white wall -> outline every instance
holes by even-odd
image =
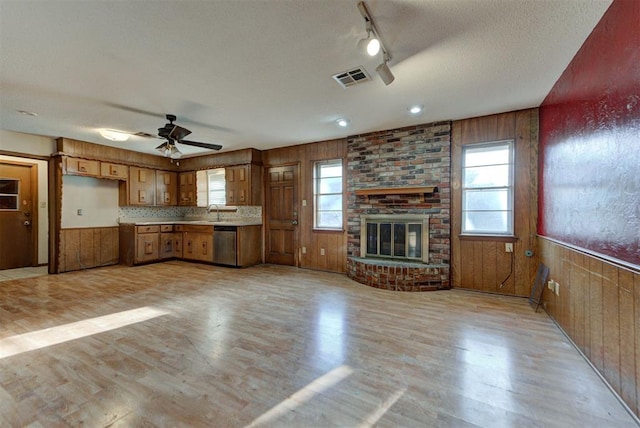
[[[3,130],[0,130],[0,150],[4,150],[18,153],[19,154],[28,154],[42,156],[49,156],[55,152],[56,146],[55,141],[53,138],[30,134],[21,133]]]
[[[32,159],[15,156],[6,156],[0,155],[0,160],[5,160],[37,165],[38,173],[38,182],[37,186],[38,198],[38,264],[48,264],[48,238],[49,234],[48,223],[48,166],[46,161]],[[48,156],[55,151],[55,140],[51,138],[29,134],[0,130],[0,150],[5,150],[19,154],[43,156]]]
[[[118,226],[119,207],[118,202],[118,181],[88,177],[64,175],[62,186],[62,228],[105,227]],[[82,215],[78,215],[78,210],[82,210]]]

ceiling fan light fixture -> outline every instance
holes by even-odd
[[[123,142],[128,140],[131,134],[124,132],[120,131],[111,129],[102,129],[98,132],[100,132],[101,136],[106,139],[112,141]]]
[[[175,145],[171,145],[167,150],[168,152],[169,153],[164,155],[168,157],[170,157],[172,159],[177,159],[181,158],[182,154],[179,150]]]

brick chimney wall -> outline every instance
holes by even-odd
[[[360,257],[360,214],[428,214],[430,219],[429,264],[449,264],[451,251],[450,244],[450,216],[451,210],[450,187],[451,165],[451,121],[428,124],[350,137],[348,143],[347,199],[348,207],[348,257]],[[421,186],[437,186],[438,191],[432,194],[420,195],[393,195],[364,197],[355,195],[355,189],[370,189],[378,187],[419,187]]]

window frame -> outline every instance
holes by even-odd
[[[313,162],[313,229],[319,231],[344,231],[344,216],[345,212],[344,205],[344,181],[345,177],[344,170],[344,161],[341,157],[335,159],[321,160]],[[320,196],[325,196],[328,195],[340,195],[341,203],[340,209],[341,223],[340,225],[335,227],[323,226],[318,224],[318,214],[321,212],[337,212],[337,210],[320,210],[318,201]],[[320,181],[319,172],[321,167],[330,165],[339,166],[341,173],[340,178],[341,182],[340,191],[339,193],[319,193],[319,186]]]
[[[225,179],[226,168],[221,167],[219,168],[209,168],[211,169],[197,171],[195,175],[205,178],[204,180],[197,180],[197,182],[201,187],[197,188],[198,197],[196,203],[198,207],[207,207],[213,204],[222,207],[226,207],[226,177]],[[222,189],[222,193],[224,197],[224,201],[219,203],[210,201],[210,176],[217,175],[222,177],[221,182],[225,184]]]
[[[485,236],[502,237],[515,237],[515,140],[511,139],[471,144],[462,146],[461,155],[461,200],[460,219],[461,237]],[[468,191],[499,190],[501,189],[507,190],[507,206],[506,210],[485,210],[493,212],[507,212],[507,231],[503,232],[495,230],[489,230],[473,231],[467,230],[466,221],[466,212],[478,212],[482,210],[465,210]],[[500,163],[484,165],[480,166],[496,166],[507,165],[509,169],[508,174],[508,184],[504,186],[465,187],[467,168],[476,168],[478,166],[466,167],[466,152],[470,149],[499,147],[500,146],[507,146],[509,151],[509,156],[508,163]]]

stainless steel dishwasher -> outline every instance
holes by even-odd
[[[214,263],[232,266],[237,266],[237,226],[232,226],[214,225]]]

